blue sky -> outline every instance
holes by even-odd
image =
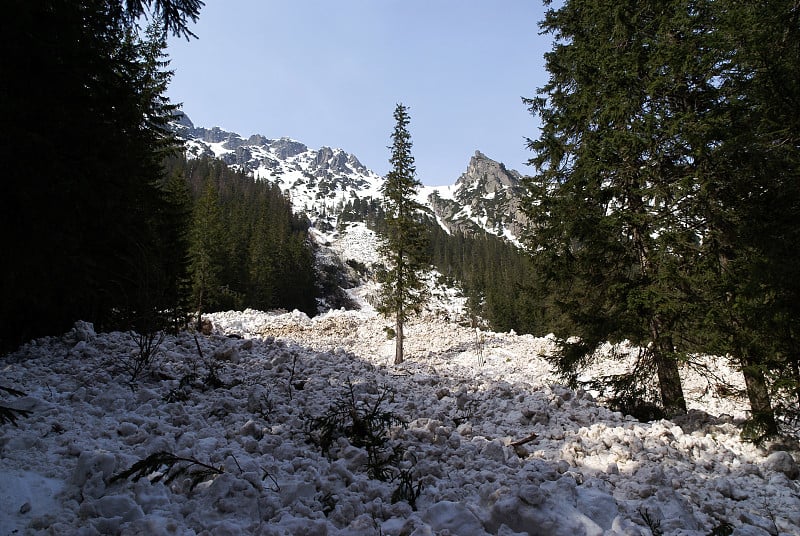
[[[320,0],[208,0],[193,30],[199,38],[188,41],[171,37],[168,50],[174,75],[168,94],[198,126],[219,126],[246,136],[255,132],[271,138],[289,136],[315,149],[324,145],[341,148],[356,155],[364,165],[382,175],[388,172],[394,107],[398,101],[408,106],[417,177],[426,185],[452,184],[464,170],[476,149],[524,174],[532,171],[525,163],[532,155],[525,147],[525,138],[538,136],[537,120],[528,113],[520,98],[533,96],[547,78],[542,55],[551,48],[551,38],[539,35],[538,24],[544,10],[539,0],[343,0],[336,2]]]

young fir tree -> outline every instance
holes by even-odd
[[[409,119],[408,108],[398,103],[394,112],[396,124],[391,137],[393,141],[390,162],[392,167],[382,187],[382,193],[384,197],[386,229],[380,251],[387,264],[386,270],[380,275],[382,280],[379,311],[386,316],[394,315],[396,344],[395,364],[403,363],[403,327],[410,314],[419,312],[427,299],[427,289],[422,276],[429,263],[427,257],[427,239],[424,226],[420,219],[422,205],[414,199],[421,184],[415,177],[414,159],[411,153],[412,142],[408,129]]]

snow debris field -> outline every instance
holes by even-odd
[[[371,311],[336,311],[311,319],[301,313],[271,314],[248,310],[210,315],[215,331],[207,336],[184,333],[164,338],[155,357],[155,366],[132,385],[124,369],[140,352],[130,334],[99,334],[82,322],[66,335],[35,340],[0,360],[0,384],[25,394],[0,391],[0,405],[31,412],[0,426],[0,536],[19,534],[88,535],[461,535],[716,535],[757,536],[800,535],[797,452],[769,451],[741,441],[735,420],[744,415],[744,400],[723,399],[690,369],[682,372],[692,411],[685,418],[642,423],[600,406],[590,393],[560,387],[543,357],[551,348],[551,339],[474,331],[430,314],[408,326],[405,364],[391,365],[394,347],[384,328],[391,324]],[[721,368],[718,373],[738,382],[736,375]]]

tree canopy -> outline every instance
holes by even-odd
[[[164,68],[165,24],[174,30],[185,27],[186,16],[196,17],[197,1],[193,11],[182,12],[183,3],[157,2],[170,13],[169,20],[156,19],[147,31],[140,31],[132,18],[138,8],[151,2],[119,3],[95,0],[16,0],[6,3],[0,36],[0,114],[3,125],[0,142],[6,151],[3,195],[0,207],[5,252],[0,270],[2,301],[2,347],[7,348],[33,336],[62,331],[78,318],[88,319],[110,328],[124,311],[172,307],[177,285],[157,253],[164,215],[172,211],[159,183],[162,176],[161,161],[176,145],[166,126],[175,108],[163,95],[171,74]]]
[[[310,315],[317,313],[318,281],[314,264],[314,255],[307,231],[310,222],[304,217],[293,214],[290,203],[277,185],[257,180],[240,170],[231,169],[221,161],[204,157],[188,161],[183,156],[170,159],[166,167],[171,173],[185,181],[192,209],[188,231],[188,303],[193,312],[207,312],[243,308],[300,310]]]
[[[797,34],[797,7],[788,1],[757,6],[729,0],[617,2],[599,0],[588,2],[567,1],[559,9],[550,9],[540,27],[556,38],[553,50],[546,55],[549,82],[526,104],[543,122],[542,135],[529,143],[537,173],[529,182],[528,212],[534,225],[528,242],[540,277],[539,286],[558,306],[558,314],[567,319],[556,366],[571,379],[602,341],[630,340],[645,349],[636,371],[616,385],[628,399],[648,396],[641,389],[653,372],[659,380],[657,398],[669,414],[685,410],[677,364],[691,352],[717,350],[734,355],[743,369],[754,414],[763,418],[767,432],[775,432],[763,365],[766,354],[775,355],[762,336],[775,340],[777,324],[766,326],[763,320],[779,313],[784,322],[795,314],[781,298],[761,308],[754,290],[777,296],[795,296],[796,269],[789,268],[786,259],[795,256],[771,237],[797,237],[797,87],[787,66],[797,60],[797,47],[786,39]],[[758,244],[754,231],[765,239]]]

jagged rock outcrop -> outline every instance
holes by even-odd
[[[469,163],[466,172],[455,182],[462,194],[471,189],[480,191],[485,194],[490,194],[510,188],[519,186],[521,175],[516,171],[507,169],[504,164],[491,159],[477,150]]]
[[[251,143],[254,145],[261,145],[268,146],[277,158],[284,160],[298,155],[308,151],[308,147],[300,142],[284,137],[274,140],[269,140],[259,135],[251,136],[250,140],[257,137],[259,143]]]
[[[446,199],[436,195],[430,195],[429,201],[440,222],[451,232],[464,232],[470,234],[482,229],[499,236],[504,236],[513,240],[518,239],[523,233],[528,221],[521,207],[520,202],[523,191],[521,184],[521,175],[516,171],[507,169],[503,164],[489,158],[477,150],[469,163],[467,169],[456,181],[452,199]]]
[[[244,137],[217,127],[209,128],[196,127],[185,114],[180,114],[172,124],[178,136],[186,140],[186,152],[192,157],[211,156],[251,173],[258,179],[277,183],[293,201],[294,210],[304,212],[315,222],[324,217],[327,225],[335,225],[335,215],[349,199],[378,199],[383,179],[363,165],[357,157],[342,150],[324,146],[317,150],[310,149],[301,142],[287,138],[269,139],[259,134]],[[520,207],[520,198],[522,191],[520,174],[476,150],[465,171],[449,189],[449,195],[430,194],[426,201],[440,225],[450,232],[463,232],[473,234],[483,230],[513,240],[520,238],[527,221]]]

